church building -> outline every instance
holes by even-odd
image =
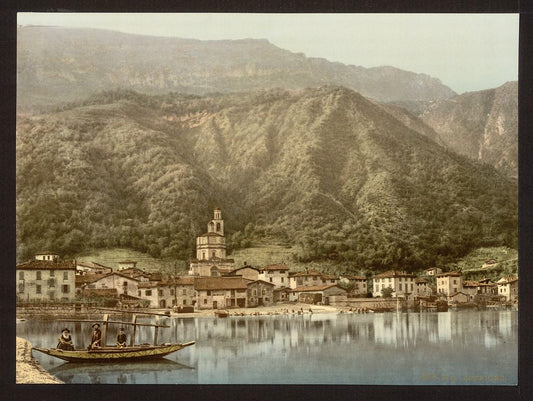
[[[224,233],[224,222],[222,218],[221,210],[217,207],[214,211],[214,218],[207,224],[207,232],[196,239],[196,258],[190,261],[190,266],[189,275],[198,276],[204,276],[217,277],[230,272],[234,269],[234,259],[226,259],[226,243]]]

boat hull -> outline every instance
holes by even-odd
[[[46,349],[35,347],[32,349],[69,362],[75,362],[79,363],[88,362],[115,362],[151,360],[161,358],[169,354],[180,350],[195,343],[194,340],[190,342],[181,344],[171,344],[152,346],[139,346],[119,348],[113,347],[104,347],[90,351],[84,350],[79,350],[69,351],[57,349]]]

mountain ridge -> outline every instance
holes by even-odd
[[[201,231],[212,206],[223,208],[230,247],[237,248],[259,238],[272,238],[303,250],[293,257],[300,261],[327,259],[355,267],[415,269],[457,258],[479,245],[516,245],[517,186],[489,166],[475,163],[450,151],[407,126],[385,108],[342,86],[294,91],[277,90],[206,97],[180,95],[148,96],[129,91],[107,92],[93,98],[89,104],[54,113],[19,118],[17,126],[17,238],[20,255],[29,255],[36,249],[52,248],[67,254],[89,247],[127,246],[158,256],[188,259],[194,248],[194,239]]]
[[[287,89],[299,89],[307,87],[320,87],[328,84],[345,86],[380,101],[407,100],[432,100],[452,96],[456,94],[436,78],[387,66],[366,68],[329,61],[282,49],[263,39],[248,39],[213,41],[136,35],[119,32],[84,28],[35,27],[19,27],[17,39],[17,73],[18,77],[17,94],[19,111],[37,109],[54,104],[81,99],[103,90],[125,88],[148,94],[160,94],[173,91],[201,95],[217,92],[247,92],[252,90],[280,88]]]

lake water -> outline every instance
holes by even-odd
[[[67,363],[34,350],[33,355],[44,368],[66,383],[123,384],[263,384],[446,385],[517,385],[518,358],[518,311],[449,311],[445,312],[362,314],[324,314],[253,316],[218,318],[163,318],[159,321],[172,327],[160,330],[159,342],[183,342],[195,340],[196,344],[168,356],[160,361],[110,365]],[[36,347],[55,347],[59,333],[63,327],[69,327],[76,347],[86,347],[91,335],[90,323],[69,323],[33,318],[17,324],[17,335],[27,339]],[[136,343],[153,342],[153,328],[139,327]],[[117,336],[112,327],[108,335],[108,344]]]

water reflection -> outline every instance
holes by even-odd
[[[226,319],[210,318],[166,318],[159,322],[171,327],[160,332],[159,342],[179,342],[195,340],[197,344],[166,357],[159,365],[136,365],[130,369],[111,369],[100,366],[88,368],[65,364],[46,355],[35,355],[46,369],[57,369],[59,378],[70,383],[277,383],[410,384],[443,384],[421,382],[420,378],[428,372],[452,373],[458,377],[489,374],[507,377],[504,384],[515,384],[517,376],[517,311],[451,311],[443,313],[327,314],[230,317]],[[48,347],[54,346],[59,332],[65,323],[33,319],[17,325],[17,335],[27,338],[36,346]],[[90,339],[90,324],[71,325],[73,339],[77,347]],[[153,328],[140,327],[136,334],[136,342],[152,342]],[[110,331],[107,338],[114,338],[115,334]]]

